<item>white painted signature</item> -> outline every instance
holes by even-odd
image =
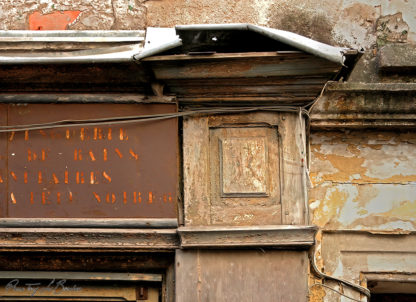
[[[53,279],[46,285],[40,282],[34,283],[21,283],[19,279],[12,279],[5,287],[6,291],[22,292],[26,292],[29,296],[34,296],[41,293],[45,294],[45,292],[53,295],[57,295],[63,292],[77,292],[82,290],[82,288],[75,285],[71,285],[71,286],[67,284],[67,280],[63,279],[57,280]]]

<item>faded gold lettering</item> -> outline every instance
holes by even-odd
[[[10,173],[12,177],[14,180],[15,181],[17,181],[17,176],[12,170]]]
[[[17,202],[13,192],[11,194],[11,199],[13,204],[16,204]]]
[[[13,141],[15,135],[15,131],[12,131],[10,135],[9,140],[10,142]]]
[[[99,204],[101,201],[101,199],[99,195],[95,192],[93,192],[93,194]]]
[[[110,183],[111,183],[111,179],[112,180],[110,176],[104,171],[103,173],[102,173],[105,179]]]
[[[59,184],[59,180],[55,174],[56,173],[52,173],[52,177],[53,177],[54,184]]]
[[[138,160],[139,157],[138,154],[136,154],[130,147],[130,150],[129,151],[131,156],[136,160]]]
[[[115,148],[115,151],[117,155],[118,155],[120,159],[124,157],[123,156],[121,152],[118,148]]]
[[[91,161],[95,161],[96,160],[94,155],[91,149],[89,152],[89,153],[91,160]]]
[[[103,160],[106,161],[107,161],[107,150],[108,149],[104,148],[103,153]]]

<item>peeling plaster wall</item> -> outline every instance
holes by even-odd
[[[311,169],[310,174],[313,186],[309,193],[309,201],[312,223],[320,227],[322,231],[317,237],[316,258],[318,267],[328,274],[366,286],[365,272],[375,272],[389,276],[393,281],[395,273],[415,274],[416,266],[416,248],[414,244],[416,227],[416,133],[411,131],[363,130],[345,130],[343,131],[314,131],[311,136]],[[309,301],[319,302],[350,301],[336,293],[316,286],[311,289]],[[356,299],[363,299],[357,292],[347,287],[342,287],[336,282],[327,282],[326,284]],[[311,279],[310,284],[321,281],[317,279]]]
[[[411,132],[402,133],[371,131],[366,132],[358,131],[350,132],[318,132],[313,134],[311,138],[311,177],[314,187],[310,192],[310,207],[313,213],[313,223],[325,229],[385,230],[416,230],[416,134]]]
[[[145,0],[106,0],[98,1],[76,0],[35,0],[31,1],[21,0],[0,0],[0,30],[21,30],[30,29],[30,17],[35,14],[47,15],[60,12],[63,13],[67,11],[80,11],[79,15],[75,20],[65,24],[66,29],[79,30],[142,29],[146,27],[146,13],[147,9],[144,5]],[[44,30],[51,29],[61,29],[59,28],[43,27]]]

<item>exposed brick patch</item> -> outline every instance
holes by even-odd
[[[79,11],[55,11],[55,12],[48,14],[43,15],[39,12],[35,12],[29,15],[29,30],[66,30],[71,23],[75,21],[81,12]]]

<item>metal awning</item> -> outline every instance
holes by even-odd
[[[336,47],[313,40],[291,32],[248,24],[207,24],[205,25],[181,25],[174,28],[149,28],[145,31],[0,31],[0,64],[29,64],[108,63],[131,62],[162,53],[182,46],[186,43],[193,43],[188,40],[184,43],[180,36],[184,33],[195,32],[223,31],[236,32],[246,31],[269,38],[272,43],[276,41],[307,53],[323,58],[343,66],[347,55],[356,55],[359,51],[347,48]],[[51,51],[50,46],[54,44],[61,44],[64,50]],[[67,46],[71,44],[78,45],[76,49]],[[38,49],[28,46],[44,45]],[[22,44],[27,46],[26,51]],[[247,45],[251,41],[245,41]]]
[[[133,61],[133,56],[143,50],[145,31],[141,30],[133,31],[31,31],[22,31],[0,31],[0,64],[58,64],[85,63],[120,63]]]

